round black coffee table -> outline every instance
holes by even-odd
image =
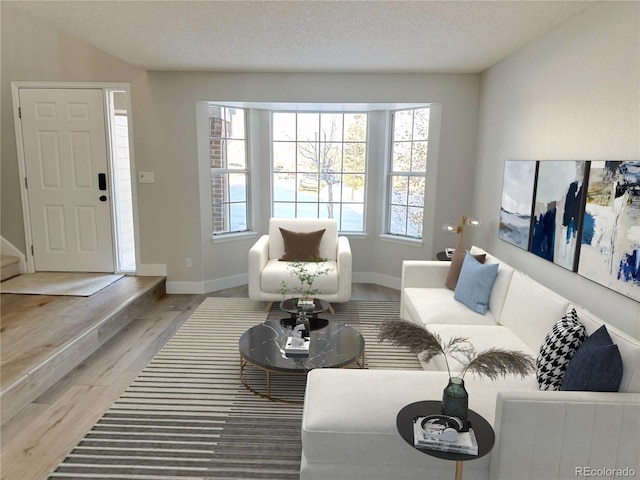
[[[309,353],[302,355],[285,353],[285,346],[287,339],[291,334],[291,327],[280,321],[267,321],[251,328],[242,334],[239,340],[240,366],[240,381],[249,390],[255,394],[273,401],[291,402],[271,396],[271,373],[278,373],[305,375],[311,370],[317,368],[343,368],[356,364],[363,369],[365,365],[365,342],[361,334],[352,327],[341,322],[331,322],[321,319],[312,319],[311,326]],[[259,392],[248,384],[244,376],[244,370],[247,364],[266,371],[266,393]]]
[[[424,453],[438,458],[456,461],[455,480],[461,480],[462,474],[463,461],[472,460],[479,458],[489,453],[494,446],[495,438],[495,434],[492,427],[483,417],[472,410],[468,410],[468,419],[475,434],[478,445],[478,455],[473,455],[424,449],[416,449]],[[414,440],[413,421],[416,417],[436,414],[440,414],[441,401],[420,401],[408,405],[402,408],[397,416],[397,428],[402,438],[414,448]]]

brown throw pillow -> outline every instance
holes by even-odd
[[[304,233],[300,232],[293,232],[279,227],[284,243],[284,255],[278,260],[283,261],[301,261],[299,262],[321,261],[319,248],[322,237],[326,229],[317,231]]]
[[[462,266],[466,253],[466,251],[459,244],[456,248],[453,256],[450,263],[450,266],[445,284],[446,287],[452,290],[455,290],[460,274]],[[486,254],[480,254],[476,255],[473,255],[475,259],[484,264],[486,258]]]

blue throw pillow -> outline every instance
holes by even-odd
[[[623,366],[618,346],[613,343],[604,324],[586,339],[578,349],[568,365],[561,384],[561,390],[568,391],[618,392],[621,381]]]
[[[467,252],[461,270],[454,294],[454,298],[467,306],[477,313],[485,314],[488,309],[489,300],[491,293],[497,274],[498,264],[482,264]]]

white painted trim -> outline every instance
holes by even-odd
[[[166,294],[201,294],[205,293],[204,288],[204,283],[200,282],[172,282],[166,281]]]
[[[136,275],[139,276],[167,276],[167,264],[142,264],[137,266]]]
[[[18,257],[19,259],[19,273],[25,273],[27,268],[26,259],[25,255],[11,243],[3,237],[0,237],[0,252],[4,255]]]

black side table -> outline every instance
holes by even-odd
[[[463,461],[472,460],[479,458],[489,453],[493,447],[495,440],[495,436],[492,426],[481,416],[472,410],[468,410],[468,418],[474,431],[478,445],[478,455],[470,455],[458,453],[424,449],[416,449],[431,456],[456,462],[455,477],[456,480],[462,480]],[[413,421],[416,417],[437,414],[441,414],[440,409],[441,401],[421,401],[407,405],[401,409],[397,416],[397,427],[398,431],[404,440],[410,445],[415,448],[414,444]]]
[[[436,256],[439,261],[451,261],[451,258],[447,256],[446,252],[444,251],[440,251],[439,253],[438,251]]]

